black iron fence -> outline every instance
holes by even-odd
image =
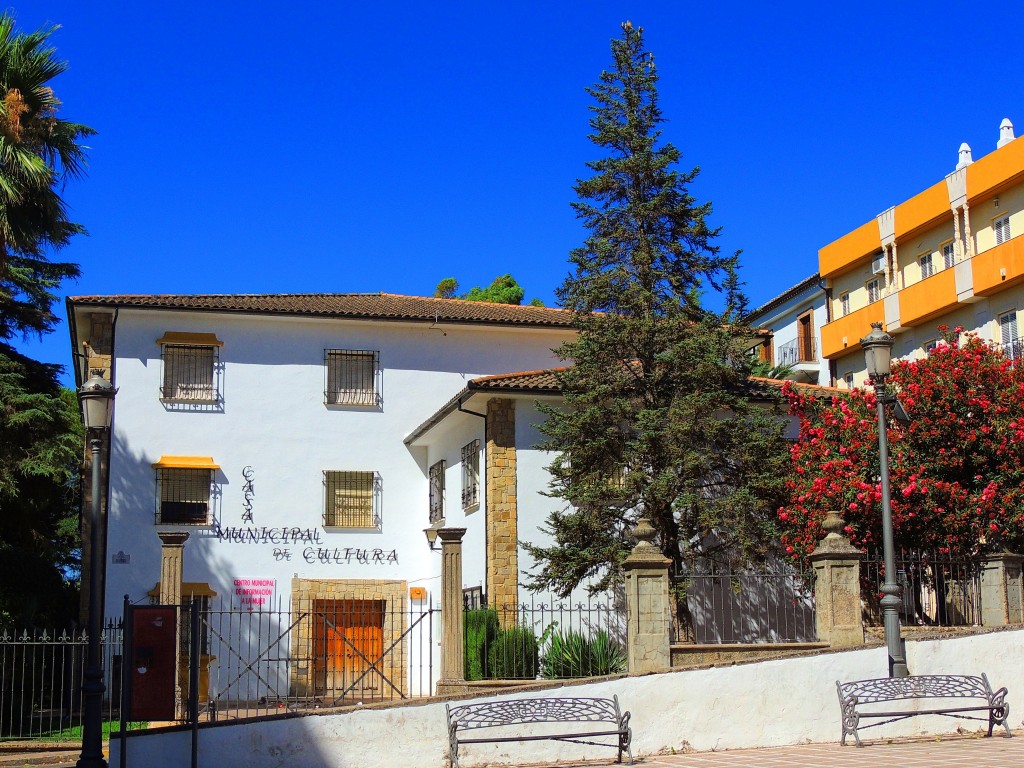
[[[730,565],[703,559],[686,561],[683,573],[675,579],[675,600],[679,601],[673,636],[675,642],[691,641],[702,644],[804,642],[816,641],[816,626],[812,570],[799,568],[787,562],[775,561],[736,568]]]
[[[85,630],[26,630],[0,629],[0,740],[51,739],[57,741],[76,741],[80,739],[83,713],[81,683],[86,661],[88,640]],[[112,722],[119,719],[118,705],[121,680],[122,627],[120,620],[108,620],[104,626],[101,645],[106,688],[103,703],[104,719]]]
[[[981,562],[936,551],[912,550],[901,550],[896,553],[896,583],[900,586],[902,599],[901,622],[906,625],[968,626],[981,624]],[[881,551],[870,551],[861,561],[861,578],[865,623],[870,626],[882,626],[881,604],[881,586],[884,581],[884,560]]]
[[[579,601],[532,601],[489,607],[476,600],[466,601],[465,626],[465,677],[470,681],[489,679],[557,679],[591,677],[617,673],[626,671],[625,608],[621,594],[610,593]]]
[[[182,637],[183,669],[198,664],[199,720],[248,717],[290,711],[432,696],[436,664],[434,639],[440,612],[429,600],[380,599],[380,594],[366,599],[294,599],[291,603],[241,610],[226,603],[195,603],[200,615],[198,644],[193,644],[186,629]],[[184,607],[182,626],[188,628],[191,606]],[[187,649],[199,646],[198,658],[191,658]]]

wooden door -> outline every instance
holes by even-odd
[[[809,311],[798,318],[798,348],[799,362],[808,362],[815,360],[814,345],[814,338],[812,320],[812,312]]]
[[[338,698],[359,700],[380,691],[382,684],[383,663],[381,659],[383,652],[384,601],[339,599],[335,600],[316,600],[314,604],[313,621],[315,683],[318,695]]]

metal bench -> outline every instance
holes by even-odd
[[[985,718],[971,716],[964,713],[988,711],[988,736],[992,735],[994,726],[1002,724],[1008,737],[1012,736],[1008,723],[1009,705],[1004,701],[1008,692],[1005,687],[993,692],[986,675],[979,676],[949,675],[929,675],[865,680],[844,683],[837,681],[838,694],[841,708],[842,728],[841,745],[845,745],[847,736],[853,734],[858,747],[862,746],[858,730],[901,720],[918,715],[939,715],[985,721]],[[923,702],[925,706],[862,709],[862,705],[878,704],[897,701]],[[860,721],[866,717],[883,721],[861,726]],[[960,699],[967,700],[962,707],[954,701],[943,707],[943,701]]]
[[[446,707],[452,768],[459,768],[458,753],[460,744],[512,742],[540,740],[555,740],[612,747],[618,750],[617,762],[621,763],[624,750],[632,766],[630,712],[620,713],[618,698],[535,698],[480,702]],[[543,723],[571,723],[582,727],[561,729],[543,728],[531,733],[528,726]],[[617,742],[613,744],[584,740],[589,738],[615,736]]]

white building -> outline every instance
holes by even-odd
[[[376,294],[326,295],[78,296],[67,301],[79,385],[92,367],[104,369],[117,388],[110,447],[106,600],[107,614],[118,615],[124,594],[133,603],[151,602],[159,593],[162,531],[185,531],[183,592],[241,610],[310,609],[335,631],[349,620],[361,625],[347,636],[373,659],[396,644],[399,659],[436,658],[436,649],[411,647],[409,611],[438,603],[440,557],[429,549],[423,530],[442,518],[446,527],[465,527],[464,585],[488,593],[491,605],[517,601],[521,573],[517,542],[545,518],[553,502],[535,492],[546,487],[545,459],[531,447],[537,442],[535,399],[557,393],[535,391],[499,374],[550,368],[558,362],[552,350],[572,335],[570,313],[555,309]],[[331,633],[306,623],[282,629],[292,657],[331,654]],[[292,696],[310,692],[293,668],[289,673]],[[319,669],[314,688],[331,682]]]
[[[818,274],[814,274],[765,303],[749,314],[746,319],[751,325],[772,331],[772,335],[757,349],[761,359],[769,362],[775,367],[784,366],[790,370],[787,377],[795,381],[823,386],[830,386],[829,362],[821,356],[821,327],[827,322],[825,289]]]

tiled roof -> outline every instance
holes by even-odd
[[[797,390],[809,396],[820,398],[830,398],[837,395],[845,395],[849,394],[849,390],[843,389],[836,387],[829,387],[793,381],[789,381],[752,376],[748,379],[756,386],[768,387],[779,389],[787,383]]]
[[[557,374],[566,371],[568,366],[549,369],[486,376],[471,379],[464,388],[405,439],[406,444],[413,443],[451,413],[459,409],[470,396],[478,392],[491,392],[530,393],[537,395],[560,393]],[[750,376],[750,397],[757,398],[759,394],[767,398],[769,391],[780,390],[786,381]],[[836,395],[849,393],[844,389],[793,382],[787,382],[811,397],[828,398]]]
[[[788,289],[782,293],[766,302],[746,315],[746,319],[759,318],[766,313],[777,308],[787,301],[809,288],[817,286],[820,287],[821,279],[819,273],[815,273]]]
[[[68,297],[71,304],[85,306],[110,306],[155,309],[272,314],[406,321],[450,322],[549,327],[570,327],[573,313],[562,309],[425,297],[418,297],[384,293],[343,293],[339,294],[222,294],[200,295],[101,295]]]
[[[569,370],[565,367],[552,369],[503,374],[481,377],[470,380],[467,387],[468,391],[487,390],[532,391],[544,391],[559,392],[559,386],[556,373]]]

